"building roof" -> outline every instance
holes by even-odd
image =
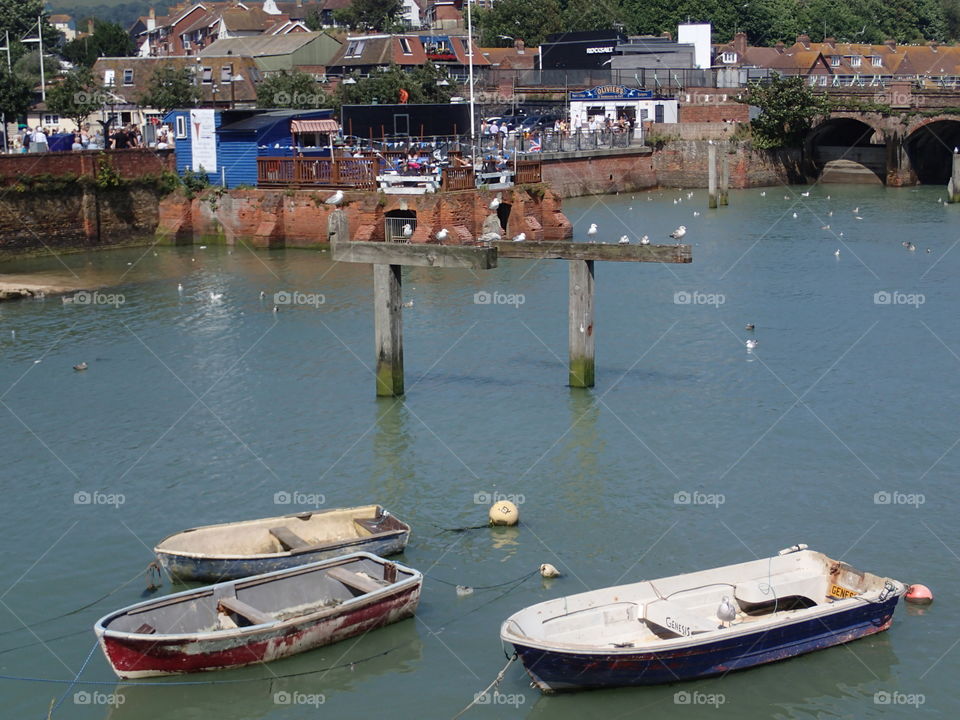
[[[285,110],[277,109],[264,111],[233,122],[226,122],[219,127],[220,132],[247,132],[269,127],[286,120],[291,120],[302,117],[329,117],[333,111],[329,109],[305,110]]]
[[[200,53],[201,57],[212,55],[232,55],[244,57],[251,57],[290,54],[324,34],[320,32],[297,32],[279,35],[266,35],[237,38],[226,38],[217,40]]]
[[[67,24],[71,22],[73,18],[67,14],[54,14],[49,17],[49,22],[52,24]]]

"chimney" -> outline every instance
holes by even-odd
[[[154,30],[156,26],[156,19],[155,8],[151,7],[148,14],[146,26],[147,30]]]
[[[808,35],[804,34],[801,34],[796,36],[796,43],[802,45],[806,49],[810,49],[810,39]]]
[[[835,48],[835,38],[831,37],[826,37],[823,41],[824,44],[832,48]]]
[[[515,39],[514,43],[515,51],[519,54],[524,54],[525,50],[525,45],[523,39]]]
[[[884,44],[893,52],[895,52],[897,47],[896,39],[885,39]]]
[[[91,17],[87,22],[87,32],[91,37],[94,33],[94,21]]]
[[[774,46],[776,51],[780,54],[784,53],[785,46],[783,42],[782,41],[778,41]]]
[[[734,36],[733,46],[734,50],[741,59],[746,55],[747,45],[747,34],[744,32],[737,32]]]

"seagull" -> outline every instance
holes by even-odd
[[[215,293],[212,291],[210,291],[209,295],[211,302],[218,302],[223,298],[223,293]]]
[[[830,230],[831,228],[832,227],[828,224],[821,227],[822,230]]]
[[[807,191],[805,192],[800,193],[801,197],[809,197],[811,192]]]
[[[259,297],[262,301],[265,297],[265,292],[261,290],[259,294]]]
[[[684,237],[686,233],[686,229],[684,225],[681,225],[668,236],[672,238],[678,240]]]
[[[202,250],[207,249],[207,247],[206,245],[202,245],[198,248]]]
[[[728,597],[724,596],[717,610],[717,616],[720,621],[729,625],[736,617],[736,609],[729,601]]]
[[[698,217],[700,216],[700,212],[698,211],[694,211],[693,215],[694,217]]]
[[[514,242],[522,242],[526,240],[526,237],[525,232],[522,232],[512,238],[513,243]]]
[[[798,216],[797,212],[793,212],[792,215],[792,216],[794,219],[798,218]]]
[[[758,341],[753,339],[750,339],[746,340],[745,345],[748,350],[753,350],[758,345]]]
[[[863,217],[859,216],[860,215],[856,215],[854,216],[856,220],[863,220]]]
[[[621,236],[618,242],[619,245],[628,245],[630,242],[630,238],[626,235],[622,235],[624,236]]]
[[[855,208],[852,211],[854,215],[860,214],[859,213],[859,206]]]
[[[342,190],[338,190],[335,194],[326,199],[325,203],[327,204],[336,206],[342,203],[344,198],[344,194]]]
[[[82,371],[87,370],[88,366],[86,362],[82,362],[78,364],[73,366],[74,371]]]
[[[834,253],[835,257],[839,258],[840,254],[840,252],[839,248],[837,248]]]
[[[437,232],[435,236],[438,241],[442,242],[446,240],[449,236],[449,232],[446,228],[442,228],[441,230]]]
[[[760,195],[761,197],[765,197],[766,195],[766,191],[761,191]]]
[[[178,287],[177,288],[179,293],[182,293],[183,291],[183,287],[182,283],[178,283]]]
[[[831,210],[827,212],[828,216],[828,217],[832,217],[833,213],[833,211]]]
[[[273,308],[272,312],[276,314],[277,313],[279,312],[279,309],[277,305],[274,305]]]
[[[402,228],[402,237],[408,238],[412,236],[413,230],[411,224],[407,223]]]
[[[925,252],[929,254],[930,253],[932,252],[931,248],[927,248]]]
[[[501,203],[500,197],[494,197],[489,204],[490,210],[496,210]]]
[[[914,252],[916,251],[916,247],[915,245],[911,243],[908,248],[908,249],[910,252]]]
[[[411,308],[414,306],[414,302],[415,301],[411,300],[410,301],[402,303],[403,308]]]
[[[784,200],[790,200],[790,196],[786,195],[788,196],[784,196]]]
[[[648,245],[650,244],[650,240],[648,236],[649,235],[643,235],[640,239],[640,244],[643,245]]]
[[[745,327],[747,331],[754,331],[756,326],[752,323],[747,323]]]
[[[692,191],[687,194],[687,199],[692,199],[694,195],[694,194]]]
[[[594,223],[592,223],[587,231],[587,235],[592,236],[592,235],[596,235],[598,231],[597,229],[597,225]]]

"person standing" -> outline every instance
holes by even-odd
[[[46,152],[48,149],[47,137],[41,126],[38,125],[31,137],[30,152]]]

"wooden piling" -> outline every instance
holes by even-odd
[[[717,149],[715,145],[711,143],[708,146],[708,207],[713,209],[718,207],[717,184]]]
[[[719,206],[728,206],[729,176],[729,157],[728,148],[724,146],[720,155],[720,185],[718,197],[718,202]]]
[[[338,208],[331,212],[328,218],[328,242],[332,243],[345,242],[350,240],[346,213],[342,210]]]
[[[401,265],[373,264],[374,286],[374,310],[376,358],[376,396],[395,397],[402,396],[404,392],[402,329]]]
[[[954,152],[952,155],[952,174],[947,186],[948,200],[949,203],[956,203],[960,202],[960,154]]]
[[[595,383],[594,303],[594,260],[568,260],[569,268],[569,315],[568,319],[569,341],[569,386],[574,387],[593,387]]]

